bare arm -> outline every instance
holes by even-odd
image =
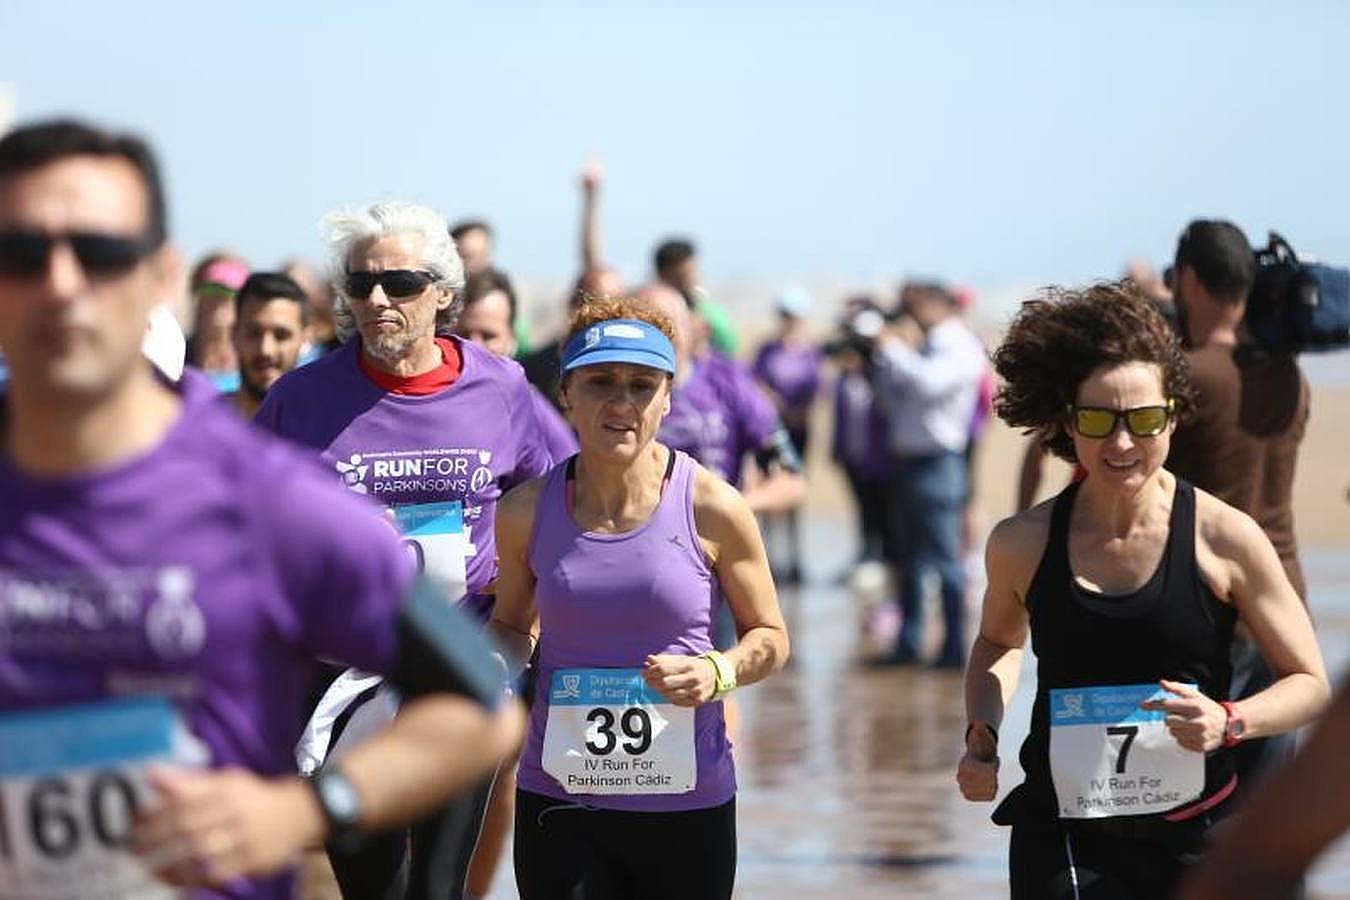
[[[536,480],[520,486],[504,495],[498,503],[495,531],[495,544],[500,562],[496,594],[489,631],[509,656],[508,667],[513,674],[519,673],[527,663],[537,641],[538,630],[537,611],[534,598],[535,578],[528,564],[528,544],[537,506],[541,481]]]
[[[581,226],[580,231],[582,273],[593,272],[604,268],[598,217],[598,192],[603,176],[603,172],[599,164],[593,161],[585,166],[581,176],[582,198]]]
[[[1350,684],[1341,689],[1328,713],[1290,766],[1272,774],[1246,806],[1237,824],[1208,855],[1178,896],[1185,900],[1273,900],[1294,895],[1296,884],[1319,854],[1350,827],[1350,767],[1345,762],[1345,747],[1350,744]],[[1273,838],[1271,825],[1278,822],[1278,838]]]
[[[753,513],[780,512],[795,508],[804,501],[806,493],[805,482],[800,473],[781,467],[774,467],[767,476],[755,472],[750,475],[743,493],[743,499]]]
[[[374,832],[407,822],[439,806],[456,794],[464,791],[493,770],[502,758],[513,752],[523,736],[524,717],[521,705],[512,699],[504,702],[497,713],[489,713],[468,699],[439,695],[421,698],[404,706],[388,729],[344,755],[339,766],[362,798],[361,829]]]
[[[1019,474],[1018,489],[1015,513],[1028,509],[1033,505],[1042,480],[1044,463],[1047,452],[1038,435],[1029,439],[1024,455]]]
[[[1005,711],[1017,688],[1029,625],[1024,596],[1030,578],[1029,569],[1039,557],[1035,544],[1044,544],[1046,529],[1042,508],[998,523],[986,544],[987,586],[982,610],[980,629],[966,670],[965,695],[967,714],[971,726],[966,733],[966,751],[958,766],[958,784],[967,800],[991,801],[997,793],[997,773],[999,765],[996,736]]]
[[[1235,704],[1246,723],[1246,736],[1252,738],[1287,732],[1311,721],[1326,704],[1330,691],[1323,660],[1307,610],[1290,583],[1270,541],[1252,518],[1207,496],[1201,503],[1215,511],[1208,517],[1213,524],[1208,529],[1202,519],[1201,530],[1209,532],[1206,542],[1225,564],[1231,579],[1229,593],[1243,622],[1247,625],[1278,680],[1266,689]]]
[[[1023,595],[1026,586],[1023,582],[1026,563],[1019,545],[1028,543],[1025,535],[1015,532],[1028,530],[1026,523],[1004,520],[993,530],[986,547],[987,586],[983,604],[979,631],[965,679],[966,708],[969,721],[1000,727],[1005,709],[1017,688],[1029,623]]]
[[[719,478],[700,468],[696,476],[694,506],[698,530],[736,624],[739,643],[725,654],[736,669],[738,685],[754,683],[781,669],[789,655],[789,640],[758,525],[746,499]]]

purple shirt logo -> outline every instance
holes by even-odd
[[[147,637],[153,649],[162,657],[168,659],[181,659],[195,656],[205,643],[206,627],[203,615],[193,596],[193,574],[187,567],[169,567],[159,570],[157,581],[157,596],[147,611],[145,624]]]
[[[335,460],[335,467],[345,485],[354,492],[362,494],[369,493],[363,482],[366,477],[369,467],[362,464],[362,454],[351,454],[349,463],[339,460]]]

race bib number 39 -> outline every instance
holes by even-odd
[[[71,900],[91,898],[173,898],[179,894],[154,878],[126,848],[134,813],[149,796],[144,777],[148,763],[175,759],[176,715],[169,703],[156,699],[135,699],[56,709],[0,715],[0,897],[4,900]]]
[[[554,672],[549,690],[549,708],[543,748],[543,767],[567,792],[576,794],[639,795],[687,793],[695,788],[697,778],[694,741],[694,709],[672,705],[646,685],[638,669],[567,669]]]
[[[404,537],[405,545],[415,557],[418,571],[453,584],[462,584],[466,579],[466,560],[475,550],[464,527],[462,505],[458,500],[431,503],[404,505],[393,508],[398,528]]]
[[[1205,755],[1181,747],[1166,729],[1164,711],[1140,709],[1141,701],[1171,697],[1155,684],[1050,690],[1050,764],[1061,817],[1079,819],[1162,813],[1201,796],[1205,780]]]

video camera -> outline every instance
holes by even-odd
[[[1271,231],[1266,249],[1255,249],[1256,268],[1253,285],[1247,304],[1245,322],[1252,335],[1269,352],[1279,354],[1331,351],[1350,347],[1350,270],[1299,259],[1290,244],[1279,234]]]
[[[857,304],[841,321],[838,334],[824,345],[823,351],[831,357],[850,350],[866,360],[870,359],[877,338],[890,318],[873,303]]]

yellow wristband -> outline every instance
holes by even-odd
[[[715,670],[716,686],[714,697],[721,697],[729,693],[737,687],[737,680],[735,668],[722,652],[713,650],[700,654],[700,658],[707,659],[713,666]]]

